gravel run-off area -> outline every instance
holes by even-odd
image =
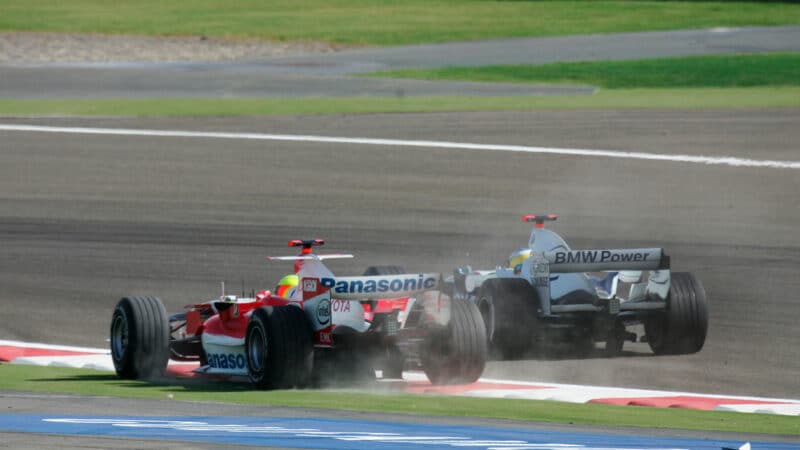
[[[323,42],[279,42],[251,39],[230,39],[201,36],[140,36],[64,33],[14,32],[0,32],[0,65],[21,65],[43,63],[94,63],[141,62],[220,61],[242,60],[310,53],[327,53],[345,49],[344,46]]]

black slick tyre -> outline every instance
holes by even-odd
[[[706,293],[700,281],[692,273],[677,272],[671,274],[671,286],[665,313],[651,318],[645,321],[645,330],[649,344],[654,353],[659,355],[666,354],[689,354],[699,352],[703,347],[706,338],[708,323],[708,311]]]
[[[479,291],[478,306],[486,326],[492,353],[501,355],[505,359],[516,359],[531,351],[535,343],[534,337],[537,331],[537,316],[538,298],[535,291],[527,281],[514,279],[496,279],[486,281]]]
[[[451,317],[449,325],[442,333],[437,333],[432,336],[422,357],[423,368],[431,383],[438,385],[447,384],[464,384],[471,383],[477,380],[483,372],[487,356],[487,344],[485,328],[479,311],[475,304],[465,301],[451,300]]]
[[[478,294],[477,305],[486,329],[487,342],[491,345],[494,335],[495,328],[494,311],[496,292],[498,290],[496,280],[489,280],[482,285]]]
[[[607,336],[603,352],[605,357],[614,357],[619,356],[622,352],[626,338],[626,331],[624,326],[621,322],[617,322]]]
[[[245,350],[249,379],[258,387],[268,389],[303,388],[309,384],[313,363],[313,347],[311,326],[303,310],[296,306],[286,305],[284,306],[266,307],[255,310],[248,324],[245,337]]]
[[[110,343],[112,359],[117,375],[122,378],[129,379],[144,379],[158,377],[164,374],[169,358],[170,332],[168,316],[162,302],[156,297],[124,297],[117,303],[112,318],[110,330]]]

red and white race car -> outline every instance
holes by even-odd
[[[162,374],[169,360],[197,361],[201,364],[197,372],[216,375],[245,376],[258,387],[274,389],[325,385],[336,380],[375,376],[375,370],[383,370],[383,377],[400,377],[404,366],[420,367],[434,384],[470,383],[478,379],[484,368],[487,352],[486,331],[478,309],[471,301],[453,299],[437,290],[441,275],[433,273],[408,273],[396,266],[373,266],[362,276],[337,277],[322,263],[324,259],[353,257],[345,254],[314,254],[312,247],[322,245],[324,240],[290,240],[289,247],[302,247],[301,255],[268,258],[293,261],[299,285],[283,298],[265,289],[249,299],[224,294],[210,301],[187,306],[187,311],[169,317],[160,299],[153,297],[124,297],[117,304],[112,317],[110,332],[111,353],[117,374],[123,378],[148,378]]]

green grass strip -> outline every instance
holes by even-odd
[[[246,37],[276,40],[312,40],[361,45],[392,45],[501,38],[720,27],[757,26],[800,24],[800,5],[789,2],[727,1],[498,1],[476,0],[414,0],[392,1],[370,0],[241,0],[233,2],[224,0],[190,0],[176,1],[146,0],[110,2],[106,0],[0,0],[0,30],[13,30],[126,34]]]
[[[800,108],[800,87],[766,87],[761,88],[699,89],[652,89],[602,90],[593,95],[565,96],[463,97],[390,97],[281,99],[267,98],[228,99],[176,98],[140,99],[63,99],[55,100],[25,99],[0,99],[0,115],[7,116],[75,115],[98,116],[206,116],[340,114],[358,114],[392,112],[518,111],[548,109],[619,109],[642,108],[674,109],[721,108]]]
[[[392,391],[368,394],[350,391],[263,391],[253,390],[245,385],[218,382],[205,384],[186,382],[181,385],[163,385],[137,381],[120,380],[114,374],[80,369],[0,364],[0,390],[64,393],[83,395],[184,400],[189,401],[213,401],[256,405],[391,412],[462,417],[474,417],[611,426],[629,426],[788,435],[800,435],[800,422],[796,417],[760,414],[752,414],[617,406],[594,404],[579,404],[545,401],[398,394]]]
[[[619,61],[608,61],[546,64],[542,65],[516,65],[473,67],[456,67],[426,70],[409,70],[375,73],[366,76],[436,80],[463,80],[488,82],[588,84],[613,89],[656,88],[741,87],[770,86],[800,86],[800,54],[788,53],[784,54],[759,54],[707,56]]]

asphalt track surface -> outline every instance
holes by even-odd
[[[795,275],[800,258],[797,232],[800,180],[797,170],[745,168],[650,161],[436,149],[190,138],[72,135],[2,131],[0,159],[0,299],[5,307],[0,336],[7,339],[104,347],[112,305],[124,294],[158,294],[171,310],[218,295],[221,279],[234,291],[268,288],[291,268],[279,262],[265,262],[266,255],[292,254],[284,242],[294,238],[326,237],[329,250],[356,253],[354,261],[331,261],[334,272],[356,274],[371,264],[402,264],[415,271],[448,271],[461,263],[490,269],[527,241],[529,227],[518,219],[525,212],[554,212],[562,217],[554,226],[577,248],[662,246],[671,254],[674,270],[694,271],[705,284],[712,305],[707,346],[696,356],[652,357],[644,344],[630,346],[637,352],[615,359],[492,362],[485,373],[491,377],[791,398],[797,394],[799,328],[794,325],[800,311],[796,298],[800,281]],[[713,155],[745,155],[766,159],[790,159],[797,149],[799,112],[791,110],[755,111],[619,111],[427,114],[209,119],[41,119],[38,123],[127,128],[246,131],[507,143]]]
[[[415,271],[448,271],[460,264],[491,268],[527,240],[529,228],[518,219],[525,212],[554,212],[562,217],[554,226],[576,247],[664,246],[677,270],[693,271],[704,282],[711,304],[709,337],[702,352],[692,356],[654,357],[644,344],[627,345],[623,357],[612,359],[528,359],[490,362],[484,375],[491,377],[745,395],[797,398],[800,364],[799,302],[800,239],[797,234],[800,182],[797,170],[746,168],[668,162],[418,148],[183,138],[71,135],[0,131],[0,303],[3,308],[0,338],[88,346],[105,346],[111,310],[121,295],[156,294],[175,312],[185,303],[210,299],[219,293],[219,280],[226,280],[231,290],[270,288],[290,267],[264,261],[266,255],[292,254],[284,245],[289,238],[326,237],[329,251],[355,252],[356,260],[330,262],[337,274],[358,273],[371,264],[402,264]],[[591,111],[347,115],[331,116],[185,119],[3,119],[3,123],[126,128],[254,132],[529,145],[799,161],[800,112],[793,110],[679,111]],[[47,92],[48,84],[27,86],[27,92]],[[77,441],[73,446],[104,445],[101,441]],[[17,436],[15,448],[36,441]],[[48,400],[43,408],[74,402]]]
[[[0,335],[6,339],[104,347],[111,311],[119,297],[130,294],[158,294],[171,310],[218,295],[220,280],[248,289],[268,288],[290,269],[263,257],[293,253],[284,244],[291,238],[324,237],[330,251],[355,252],[356,260],[330,262],[336,273],[358,273],[371,264],[402,264],[415,271],[449,271],[458,263],[491,268],[527,239],[529,227],[518,220],[521,213],[554,211],[562,217],[554,226],[576,247],[664,246],[671,255],[674,269],[693,271],[704,281],[711,304],[710,332],[703,352],[692,356],[654,357],[644,344],[628,345],[622,358],[528,359],[490,362],[484,375],[489,377],[790,398],[796,397],[800,334],[797,328],[800,250],[797,229],[800,183],[797,170],[742,168],[681,163],[437,149],[182,138],[77,135],[0,131],[0,301],[4,307]],[[7,119],[2,122],[125,128],[270,132],[537,145],[796,160],[799,112],[791,110],[735,111],[603,111],[428,114],[190,119]],[[15,447],[46,445],[53,437],[8,435]],[[105,445],[102,437],[59,441],[68,446]],[[137,440],[123,445],[146,446]]]
[[[552,62],[644,58],[716,54],[800,51],[800,27],[784,27],[693,30],[501,40],[378,48],[240,62],[206,63],[144,63],[0,65],[0,97],[11,98],[230,97],[313,97],[471,95],[585,95],[594,92],[590,86],[546,86],[526,84],[456,82],[359,78],[353,74],[392,69],[455,66],[478,66],[498,64],[539,64]]]

